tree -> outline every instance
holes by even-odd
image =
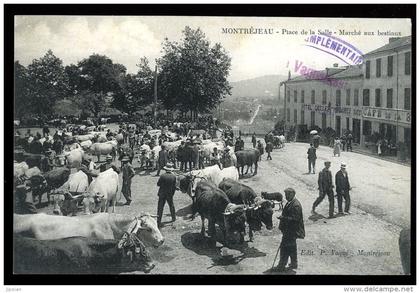
[[[97,117],[99,113],[103,110],[107,102],[106,98],[115,94],[120,91],[123,85],[126,73],[126,69],[123,65],[115,63],[108,57],[96,54],[92,54],[89,58],[84,59],[78,63],[77,71],[75,67],[69,67],[67,70],[67,74],[69,74],[71,83],[71,89],[75,95],[76,102],[84,107],[84,109],[92,112]]]
[[[113,98],[112,105],[116,108],[129,114],[131,114],[137,111],[143,106],[148,105],[153,102],[153,73],[149,66],[147,58],[142,58],[137,66],[139,67],[137,74],[133,75],[127,74],[123,80],[122,85],[116,93]]]
[[[231,60],[222,46],[218,43],[211,47],[210,42],[206,39],[205,35],[200,29],[194,30],[187,26],[183,32],[184,36],[182,43],[174,42],[165,39],[163,46],[164,55],[157,61],[160,69],[158,95],[165,107],[170,110],[177,109],[183,112],[190,111],[192,116],[196,118],[198,113],[208,113],[216,107],[226,95],[229,95],[231,88],[227,80],[231,64]]]
[[[15,72],[14,81],[14,96],[15,108],[14,106],[15,113],[15,117],[21,118],[30,112],[28,110],[28,103],[30,99],[28,84],[29,79],[28,72],[27,68],[19,63],[17,60],[14,64],[14,74]]]
[[[68,85],[67,80],[61,60],[55,56],[51,50],[48,50],[46,54],[41,59],[34,59],[28,67],[28,88],[30,97],[28,101],[25,105],[34,113],[44,118],[49,115],[53,114],[53,107],[56,101],[64,98],[67,91]]]

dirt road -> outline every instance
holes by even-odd
[[[305,239],[298,241],[298,255],[299,267],[296,274],[349,274],[363,275],[402,274],[402,270],[398,246],[398,236],[401,229],[409,225],[410,189],[410,168],[354,153],[343,153],[340,158],[333,158],[331,148],[323,147],[318,148],[317,172],[322,166],[325,159],[331,160],[333,175],[337,172],[341,161],[347,162],[350,182],[353,187],[351,192],[352,202],[352,214],[328,220],[322,216],[328,216],[328,199],[321,203],[317,210],[321,216],[312,216],[310,212],[312,204],[317,196],[317,175],[307,175],[306,144],[290,143],[283,150],[274,150],[272,161],[267,161],[265,154],[258,170],[258,175],[240,180],[254,189],[258,194],[262,191],[282,191],[287,187],[293,187],[303,207],[306,235]],[[162,247],[150,250],[157,266],[151,274],[262,274],[271,267],[281,238],[278,228],[277,211],[274,215],[274,229],[270,232],[264,228],[256,234],[254,242],[246,242],[243,246],[233,247],[233,256],[229,258],[220,256],[220,247],[215,247],[200,236],[201,221],[199,216],[193,221],[187,219],[191,200],[187,195],[177,191],[174,198],[178,218],[175,223],[167,223],[161,230],[166,239]],[[157,205],[157,181],[156,172],[138,171],[132,183],[133,203],[129,206],[121,206],[125,201],[122,197],[116,209],[118,213],[138,215],[142,210],[156,215]],[[164,222],[171,219],[167,205],[164,211]],[[250,137],[246,139],[246,148],[250,146]],[[139,166],[135,161],[134,168]],[[50,212],[48,208],[43,212]]]

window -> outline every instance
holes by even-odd
[[[363,106],[370,106],[370,93],[369,89],[364,89],[363,92]]]
[[[328,91],[324,90],[322,92],[322,104],[325,105],[327,104],[327,92]]]
[[[305,124],[305,120],[304,117],[305,119],[304,115],[305,113],[303,109],[301,112],[301,123],[302,125]]]
[[[346,129],[349,130],[349,128],[350,122],[349,117],[346,117]]]
[[[405,55],[405,74],[407,75],[411,74],[411,52],[406,52]]]
[[[295,89],[294,94],[294,103],[297,103],[297,92]]]
[[[290,90],[288,90],[287,93],[287,102],[290,103]]]
[[[351,103],[350,101],[351,91],[352,90],[348,89],[346,91],[346,105],[350,105]]]
[[[377,59],[376,60],[376,77],[381,77],[381,58]]]
[[[326,113],[322,113],[322,129],[326,129],[327,128],[326,123]]]
[[[287,114],[286,112],[287,117],[287,121],[290,122],[290,110],[291,109],[287,108]]]
[[[311,129],[314,125],[315,127],[315,112],[313,111],[311,111]]]
[[[336,106],[341,106],[341,90],[336,90]]]
[[[294,123],[297,124],[297,111],[298,110],[294,109]]]
[[[301,103],[304,103],[304,97],[305,93],[304,95],[304,90],[302,90],[301,93]]]
[[[411,88],[405,88],[404,91],[404,109],[407,110],[411,110]]]
[[[393,76],[393,56],[388,56],[387,69],[387,75],[389,76]]]
[[[366,61],[366,67],[365,78],[368,79],[370,78],[370,61]]]
[[[358,106],[359,104],[359,89],[355,89],[354,92],[354,106]]]
[[[315,90],[312,90],[311,93],[311,104],[315,104]]]
[[[387,106],[385,107],[389,108],[393,108],[393,89],[391,88],[392,89],[387,89]]]
[[[375,107],[381,107],[381,89],[375,89]]]
[[[371,121],[364,120],[363,123],[363,135],[371,135],[371,130],[372,128]]]

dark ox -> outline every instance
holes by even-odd
[[[240,233],[240,241],[243,243],[245,231],[245,220],[246,220],[243,206],[231,203],[227,195],[214,184],[206,181],[200,181],[197,185],[195,192],[195,199],[193,202],[193,215],[197,212],[200,214],[202,222],[201,235],[205,236],[204,220],[208,219],[208,228],[209,235],[214,239],[216,234],[215,224],[217,223],[220,229],[222,230],[225,242],[229,241],[228,235],[232,236],[236,233]]]
[[[62,186],[69,178],[71,172],[69,168],[65,167],[60,167],[47,172],[42,175],[37,175],[33,176],[28,180],[30,180],[30,184],[32,188],[34,200],[35,203],[35,197],[39,197],[39,205],[42,199],[42,195],[46,192],[47,193],[48,203],[50,203],[50,194],[51,190],[56,189]]]
[[[117,273],[142,270],[148,272],[154,267],[149,264],[151,260],[143,244],[139,241],[137,236],[130,234],[130,239],[136,239],[133,241],[127,241],[121,245],[121,241],[110,239],[97,239],[81,237],[74,237],[52,240],[38,240],[34,238],[30,238],[14,235],[14,273],[19,274],[68,274],[87,273],[102,274]]]
[[[235,153],[237,160],[237,166],[238,172],[242,177],[244,174],[244,166],[247,166],[247,170],[246,170],[245,174],[248,174],[249,168],[250,166],[252,171],[252,166],[255,165],[255,169],[254,174],[255,176],[257,174],[258,166],[258,161],[260,154],[258,150],[254,149],[251,150],[244,150],[235,152]],[[241,168],[241,172],[239,172],[239,168]]]
[[[219,184],[219,188],[225,192],[231,202],[237,204],[243,204],[247,207],[246,210],[246,220],[249,226],[249,235],[250,241],[253,241],[253,231],[260,231],[262,227],[262,222],[268,230],[273,230],[273,223],[272,219],[273,211],[273,203],[260,197],[257,197],[256,193],[248,186],[244,184],[238,182],[231,179],[225,179]]]

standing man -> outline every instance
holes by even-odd
[[[186,171],[185,148],[185,142],[183,141],[181,141],[181,145],[178,147],[177,152],[177,159],[180,163],[180,171],[184,171],[184,168]]]
[[[288,269],[296,270],[298,266],[297,255],[297,245],[296,240],[305,238],[305,232],[303,218],[302,206],[295,196],[295,190],[292,188],[288,188],[284,190],[287,202],[280,217],[279,216],[280,221],[279,228],[283,235],[280,247],[280,259],[276,271],[284,272],[289,258],[290,256],[291,261]]]
[[[313,144],[312,142],[309,147],[307,152],[308,156],[308,174],[311,174],[311,168],[314,175],[315,173],[315,165],[317,156],[316,155],[316,149]]]
[[[254,150],[256,147],[257,139],[256,141],[256,136],[255,131],[252,136],[252,142]]]
[[[164,145],[162,145],[161,148],[161,150],[158,155],[158,170],[156,176],[159,176],[160,174],[160,170],[167,164],[169,160],[168,156],[168,152],[166,150]]]
[[[257,148],[259,152],[259,161],[261,161],[262,156],[264,153],[264,148],[261,141],[259,139],[258,141]]]
[[[336,173],[335,178],[337,196],[338,204],[338,212],[339,214],[343,214],[342,203],[344,198],[345,202],[345,206],[344,211],[346,214],[350,214],[350,210],[349,212],[351,202],[349,192],[351,189],[345,163],[341,163],[341,167],[339,171]]]
[[[240,141],[240,150],[244,150],[244,140],[240,137],[242,136],[239,137]]]
[[[131,164],[130,164],[128,156],[124,156],[121,162],[123,163],[122,169],[123,179],[122,192],[127,202],[123,205],[130,205],[132,200],[131,197],[131,185],[132,181],[131,181],[135,174],[135,172]]]
[[[334,218],[334,194],[333,190],[334,186],[332,180],[332,175],[330,170],[329,169],[331,165],[331,161],[327,161],[324,163],[325,167],[319,174],[318,182],[319,196],[315,201],[312,208],[312,213],[315,214],[315,210],[317,206],[321,203],[325,196],[326,195],[328,196],[329,204],[329,217],[327,218]]]
[[[272,160],[271,153],[273,150],[273,145],[271,141],[270,141],[268,142],[267,142],[265,150],[266,150],[267,154],[267,160]]]
[[[349,149],[352,153],[352,145],[353,137],[351,133],[349,132],[347,136],[347,151],[349,151]]]
[[[176,176],[172,173],[173,169],[173,164],[169,163],[162,168],[167,172],[162,174],[157,182],[157,186],[159,186],[158,196],[159,198],[158,203],[157,216],[157,223],[159,228],[163,227],[161,223],[163,211],[165,203],[169,203],[168,204],[172,218],[172,222],[176,221],[175,209],[173,201],[173,197],[176,190]]]

